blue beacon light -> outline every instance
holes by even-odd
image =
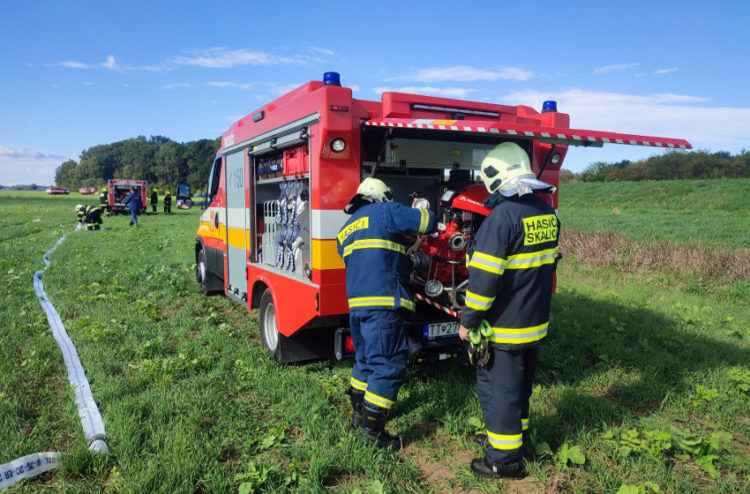
[[[552,100],[547,100],[549,101],[544,101],[543,104],[542,113],[553,112],[557,112],[557,105],[556,101]]]
[[[340,76],[338,72],[325,72],[323,78],[323,86],[334,86],[341,87],[340,80]]]

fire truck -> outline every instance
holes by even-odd
[[[47,194],[52,195],[70,194],[69,189],[70,188],[64,187],[60,187],[50,186],[45,189]]]
[[[475,182],[483,158],[497,144],[510,140],[522,146],[531,157],[532,167],[539,179],[557,187],[559,171],[569,146],[597,146],[614,143],[676,149],[692,148],[686,140],[574,129],[569,128],[569,115],[557,111],[555,101],[543,102],[542,112],[527,106],[510,106],[385,91],[378,102],[353,98],[351,89],[340,85],[340,75],[328,71],[322,81],[310,81],[238,120],[222,135],[221,146],[212,165],[195,243],[196,277],[201,293],[219,292],[249,309],[258,308],[262,344],[270,356],[286,363],[353,353],[349,332],[344,261],[338,256],[336,236],[348,217],[342,211],[364,177],[375,176],[390,185],[395,201],[435,210],[447,229],[418,238],[413,245],[406,246],[412,268],[410,283],[418,305],[407,326],[411,360],[454,358],[459,353],[458,322],[464,302],[468,274],[465,265],[466,245],[488,211],[483,204],[487,189]],[[557,191],[545,198],[556,209]]]
[[[114,214],[118,214],[122,213],[129,214],[129,208],[123,202],[130,191],[131,187],[135,187],[136,191],[141,195],[142,209],[138,212],[141,213],[146,209],[146,180],[112,179],[108,181],[108,203],[110,211]]]

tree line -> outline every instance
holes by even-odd
[[[78,162],[74,160],[67,160],[56,169],[55,178],[56,185],[73,189],[84,187],[101,187],[111,178],[146,180],[149,188],[172,189],[179,183],[188,183],[192,190],[203,189],[206,185],[212,162],[220,145],[220,138],[198,140],[181,144],[163,136],[139,137],[113,143],[94,146],[83,151]]]
[[[574,173],[568,170],[560,170],[560,183],[579,181],[587,182],[602,181],[631,181],[654,180],[695,179],[728,178],[737,178],[750,177],[750,151],[743,150],[740,154],[734,155],[724,151],[710,153],[706,151],[681,152],[674,151],[633,162],[626,160],[614,163],[596,162],[590,165],[583,171],[579,173]]]
[[[138,137],[109,144],[97,145],[81,152],[79,163],[73,160],[64,161],[56,170],[55,185],[76,189],[82,187],[101,187],[108,179],[115,178],[146,180],[149,185],[159,188],[173,188],[179,183],[188,183],[193,191],[206,187],[211,164],[220,145],[220,138],[178,143],[164,136]],[[564,169],[560,170],[560,182],[625,181],[686,179],[731,178],[750,177],[750,151],[744,151],[734,156],[724,151],[710,153],[706,151],[680,152],[675,151],[634,162],[627,160],[614,163],[594,162],[579,174]]]

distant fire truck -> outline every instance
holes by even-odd
[[[59,194],[65,195],[70,193],[69,188],[65,187],[60,187],[50,186],[45,189],[47,194],[52,195],[61,195]]]
[[[141,195],[142,207],[139,212],[143,212],[146,207],[146,180],[109,179],[108,182],[108,203],[110,211],[114,214],[125,213],[129,213],[128,205],[124,205],[124,200],[130,192],[131,187],[135,188],[137,192]]]
[[[509,106],[392,92],[383,93],[380,101],[354,99],[351,89],[340,86],[338,73],[326,73],[323,81],[311,81],[265,105],[233,124],[222,136],[222,143],[212,166],[195,244],[196,278],[203,293],[219,292],[249,308],[259,308],[262,344],[270,355],[287,363],[353,352],[349,335],[344,263],[337,253],[336,236],[347,218],[343,209],[365,176],[379,177],[391,187],[396,201],[433,209],[448,227],[435,236],[426,235],[407,247],[412,266],[411,283],[418,305],[407,327],[411,359],[442,359],[456,356],[458,323],[467,285],[464,249],[488,211],[482,203],[488,192],[476,182],[476,174],[486,153],[503,141],[515,141],[531,155],[532,168],[540,179],[557,187],[559,171],[569,145],[592,146],[615,143],[678,149],[692,148],[685,140],[570,129],[568,115],[557,111],[555,101],[545,102],[541,113],[527,106]],[[545,198],[557,208],[557,192]]]

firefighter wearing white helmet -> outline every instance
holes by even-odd
[[[481,163],[480,177],[491,194],[484,202],[491,211],[480,227],[467,253],[469,279],[459,335],[468,341],[470,332],[481,326],[489,328],[490,360],[477,367],[477,391],[485,422],[486,434],[477,435],[477,440],[486,447],[486,457],[472,460],[471,469],[479,475],[490,478],[523,476],[523,433],[529,428],[529,402],[537,361],[537,349],[548,330],[553,279],[558,257],[558,241],[559,223],[555,210],[532,192],[553,192],[554,187],[536,179],[531,170],[529,156],[517,143],[505,142],[495,147]]]
[[[395,450],[400,449],[400,438],[385,431],[388,411],[393,405],[406,374],[408,351],[404,315],[415,310],[414,297],[408,286],[409,268],[406,250],[411,243],[406,238],[411,233],[424,234],[436,228],[436,215],[429,210],[412,208],[393,201],[393,195],[389,187],[381,180],[369,177],[363,180],[343,212],[351,216],[337,235],[337,249],[345,264],[347,295],[350,314],[350,331],[355,350],[355,360],[348,390],[353,408],[352,426],[356,429],[362,428],[361,440],[374,443],[377,447]]]

